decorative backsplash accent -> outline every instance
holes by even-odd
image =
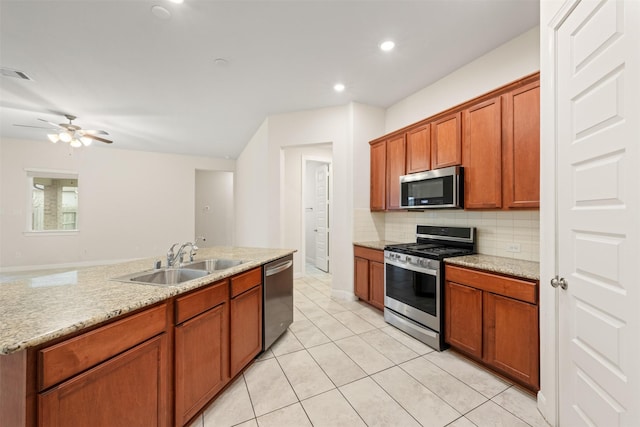
[[[470,211],[434,210],[422,212],[371,212],[365,208],[354,210],[354,241],[368,241],[387,240],[401,243],[415,241],[416,224],[462,226],[471,226],[477,228],[478,253],[539,262],[539,211],[535,210],[525,211]]]

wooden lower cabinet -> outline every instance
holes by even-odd
[[[362,300],[381,310],[384,310],[384,252],[380,250],[354,245],[354,294]]]
[[[534,391],[539,390],[539,341],[538,302],[537,293],[538,283],[455,266],[445,265],[445,341],[452,347]]]
[[[224,294],[219,299],[211,301],[215,306],[207,310],[176,326],[175,333],[175,418],[176,425],[183,426],[203,408],[229,381],[229,369],[228,356],[229,352],[228,301],[228,285],[227,280],[212,288],[212,292],[217,287],[223,288]],[[194,295],[203,299],[207,294]]]
[[[369,269],[370,291],[369,303],[380,310],[384,310],[384,264],[376,261],[369,261]]]
[[[230,372],[232,377],[238,374],[262,349],[262,306],[263,298],[262,291],[261,274],[255,276],[256,284],[248,290],[231,298],[230,305]],[[260,272],[260,267],[256,271]]]
[[[365,301],[369,301],[369,260],[355,256],[354,259],[354,292],[357,297]]]
[[[533,333],[538,331],[538,307],[534,305],[513,299],[490,293],[484,293],[484,319],[485,323],[484,340],[485,354],[484,359],[491,365],[511,377],[531,386],[537,390],[539,386],[539,362],[538,333]]]
[[[111,427],[118,426],[127,427],[166,426],[167,390],[167,335],[162,334],[143,343],[114,358],[107,361],[54,387],[38,396],[39,426],[80,426]]]
[[[483,307],[482,291],[471,287],[452,282],[447,282],[445,286],[445,302],[446,306],[445,313],[445,341],[451,345],[466,352],[481,359],[482,355],[482,343],[483,339],[482,328],[482,305]],[[459,314],[464,312],[464,316]]]
[[[75,426],[110,427],[185,426],[206,407],[262,350],[262,266],[199,288],[150,307],[121,317],[89,330],[5,356],[0,356],[0,389],[7,392],[0,400],[0,426],[50,427]]]

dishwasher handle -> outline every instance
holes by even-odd
[[[271,276],[279,273],[286,270],[292,266],[293,262],[292,260],[288,260],[266,269],[265,274],[267,276]]]

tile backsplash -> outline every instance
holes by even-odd
[[[408,242],[415,241],[416,225],[420,224],[427,225],[472,226],[477,228],[478,253],[513,258],[539,262],[539,211],[535,210],[527,211],[466,211],[436,210],[421,212],[371,212],[367,209],[354,209],[354,241],[367,241],[386,240],[400,242]]]

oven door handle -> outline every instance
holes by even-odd
[[[389,264],[400,268],[416,272],[427,274],[433,276],[438,276],[438,270],[422,267],[409,262],[399,262],[392,260],[385,259],[385,264]]]

